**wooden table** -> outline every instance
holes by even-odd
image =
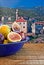
[[[25,43],[25,44],[21,50],[17,53],[14,55],[9,56],[5,57],[0,57],[0,65],[44,65],[44,44],[41,43],[37,44],[32,43],[34,44],[30,43]]]

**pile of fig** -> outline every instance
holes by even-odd
[[[12,24],[12,28],[9,27],[11,26],[5,25],[1,25],[0,28],[0,44],[7,44],[11,42],[18,42],[22,40],[23,39],[25,39],[25,37],[24,33],[20,31],[20,25],[15,22]]]

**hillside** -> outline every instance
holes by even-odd
[[[19,16],[21,16],[32,17],[36,18],[38,20],[44,20],[44,7],[37,7],[33,8],[27,9],[22,8],[18,8],[19,10]],[[13,8],[10,8],[0,7],[0,17],[5,16],[14,16],[15,19],[15,10],[17,9]]]

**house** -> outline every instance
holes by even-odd
[[[40,34],[42,29],[43,31],[44,29],[44,22],[40,21],[41,22],[36,22],[32,23],[32,27],[31,25],[32,29],[32,33],[33,33],[36,34],[34,33]]]
[[[18,9],[16,9],[16,22],[21,26],[20,31],[24,31],[22,32],[27,33],[27,19],[26,21],[23,17],[19,17],[18,13]]]
[[[2,16],[1,20],[4,21],[4,16]]]
[[[25,33],[27,33],[27,20],[26,20],[22,17],[21,17],[17,20],[16,21],[21,27],[21,29],[19,29]]]
[[[11,17],[8,17],[8,20],[11,21]]]
[[[11,27],[10,28],[12,27],[12,23],[14,22],[6,22],[7,25]]]
[[[35,23],[32,23],[31,29],[32,27],[32,33],[36,34],[35,33]]]

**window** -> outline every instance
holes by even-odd
[[[22,27],[25,28],[25,26]]]
[[[20,22],[20,24],[21,24],[21,23]]]
[[[25,24],[25,23],[26,22],[22,23]]]

